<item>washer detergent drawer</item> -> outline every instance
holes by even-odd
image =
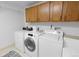
[[[62,43],[61,45],[62,41],[61,42],[57,41],[52,41],[47,39],[43,37],[40,37],[39,40],[39,56],[42,57],[60,57],[62,54]],[[52,37],[52,39],[53,39],[53,38]]]

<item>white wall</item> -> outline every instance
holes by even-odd
[[[24,25],[24,21],[23,17],[24,17],[23,13],[22,13],[18,11],[6,8],[2,8],[1,6],[0,11],[0,49],[5,47],[13,43],[14,41],[14,32],[17,30],[21,30]]]
[[[26,25],[31,25],[42,28],[41,26],[46,26],[50,27],[51,24],[53,28],[54,27],[60,27],[63,32],[64,30],[65,35],[66,34],[72,35],[79,36],[79,22],[54,22],[48,23],[44,22],[46,23],[33,23],[35,24],[31,23],[33,24],[29,23],[26,23]]]

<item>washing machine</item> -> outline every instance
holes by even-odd
[[[45,30],[45,33],[39,36],[39,57],[61,57],[62,56],[63,46],[63,32],[59,32],[51,30],[47,30],[46,32]]]
[[[32,31],[28,31],[26,32],[25,33],[24,46],[25,50],[25,54],[29,57],[37,57],[38,55],[38,36],[36,32]]]

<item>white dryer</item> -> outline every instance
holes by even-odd
[[[38,36],[36,32],[31,31],[27,31],[25,34],[24,44],[25,50],[25,54],[30,57],[37,57],[38,55],[38,37],[36,36]]]

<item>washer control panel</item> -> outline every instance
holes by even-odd
[[[28,34],[28,36],[33,36],[33,34]]]

